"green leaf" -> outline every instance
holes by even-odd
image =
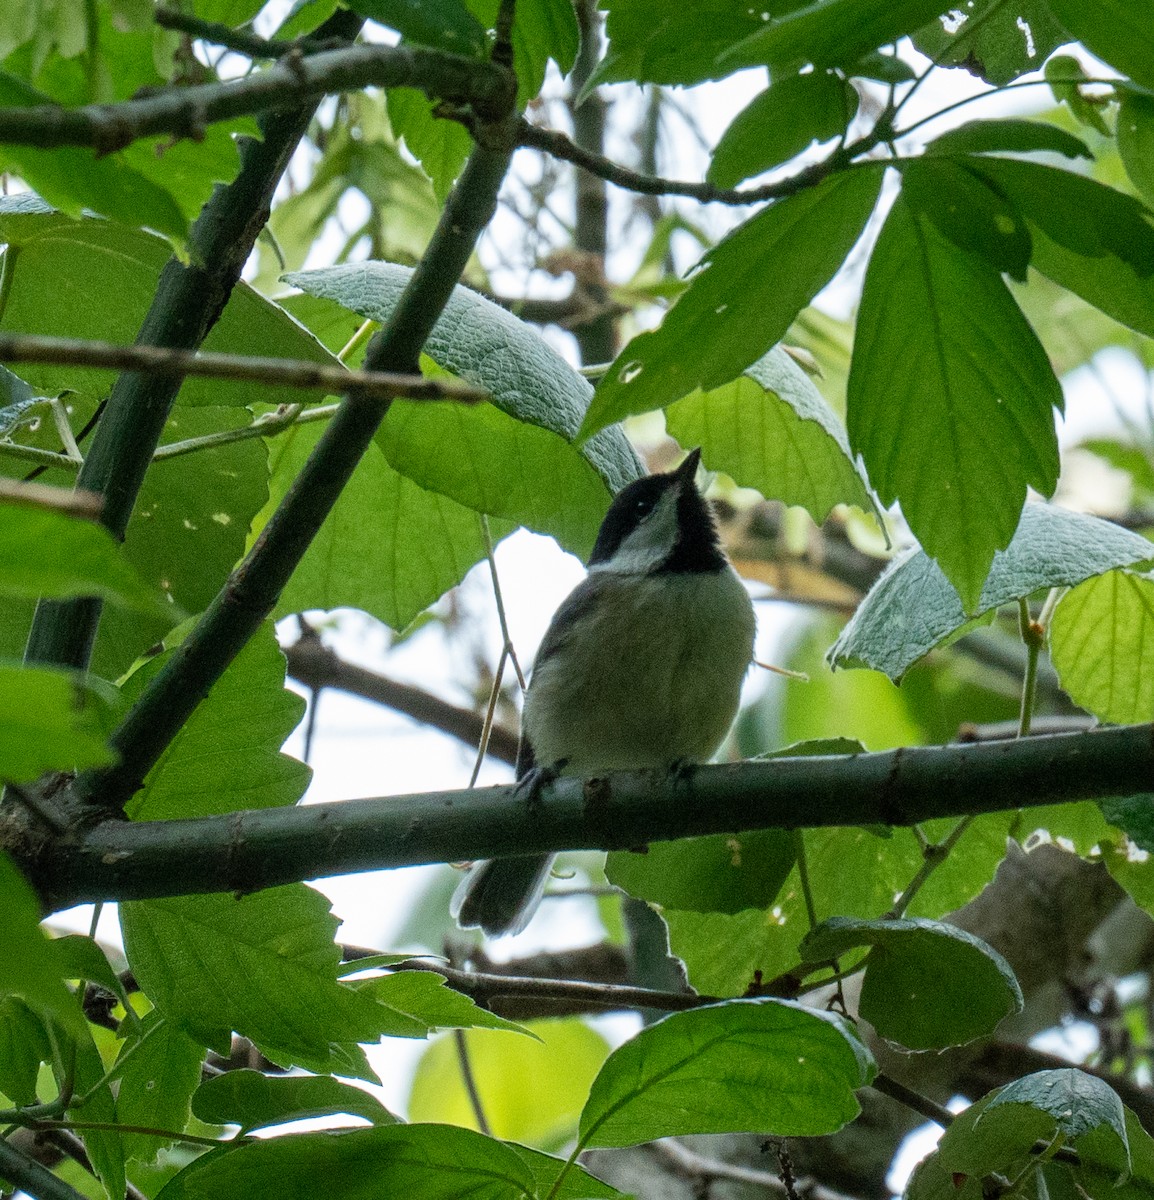
[[[1154,88],[1154,29],[1151,25],[1149,9],[1143,0],[1048,0],[1052,13],[1071,34],[1094,54],[1144,87]]]
[[[254,1070],[234,1070],[208,1079],[197,1088],[192,1098],[192,1112],[203,1122],[219,1125],[236,1124],[245,1132],[303,1119],[334,1115],[350,1115],[360,1117],[375,1125],[393,1124],[398,1120],[372,1095],[363,1089],[332,1078],[316,1076],[269,1076]]]
[[[5,915],[5,935],[0,960],[0,995],[20,997],[37,1014],[50,1016],[73,1034],[87,1036],[86,1026],[77,999],[64,984],[59,961],[40,927],[40,902],[22,875],[5,853],[0,852],[0,905]]]
[[[577,1116],[610,1049],[601,1034],[576,1018],[528,1022],[533,1038],[513,1038],[487,1030],[468,1030],[463,1037],[483,1110],[495,1136],[559,1151],[576,1135]],[[409,1118],[418,1122],[441,1121],[476,1129],[476,1114],[461,1077],[461,1063],[455,1038],[439,1038],[429,1045],[416,1068],[408,1101]]]
[[[107,1081],[105,1064],[88,1026],[84,1025],[81,1035],[65,1053],[74,1054],[73,1084],[77,1096],[84,1097],[83,1105],[72,1104],[64,1116],[73,1120],[114,1126],[116,1121],[116,1100]],[[97,1176],[111,1200],[125,1200],[125,1159],[123,1135],[115,1127],[78,1130]]]
[[[448,51],[468,57],[480,57],[486,47],[485,30],[461,0],[351,0],[349,8],[395,30],[406,40]]]
[[[98,218],[72,219],[54,211],[33,195],[0,196],[0,242],[9,243],[5,258],[6,301],[0,321],[4,330],[132,344],[150,304],[161,272],[171,255],[167,241],[146,232]],[[204,350],[233,354],[294,358],[331,365],[337,360],[294,319],[243,282],[237,284],[222,315],[204,342]],[[249,382],[188,378],[181,388],[180,403],[231,406],[281,403],[287,398],[283,388]],[[68,389],[96,396],[108,394],[116,372],[57,364],[25,364],[21,372],[35,390],[52,395]]]
[[[876,1069],[871,1056],[844,1018],[789,1002],[773,1000],[736,1000],[675,1014],[653,1023],[610,1055],[593,1085],[580,1121],[580,1145],[590,1147],[629,1146],[671,1135],[734,1132],[771,1133],[780,1136],[805,1136],[834,1132],[855,1117],[860,1109],[853,1091],[871,1081]]]
[[[708,392],[697,391],[666,408],[666,430],[684,446],[701,446],[703,459],[710,469],[724,471],[740,485],[756,489],[787,504],[803,506],[819,525],[836,504],[847,503],[868,511],[872,505],[866,482],[851,456],[844,427],[810,379],[779,346],[734,380]]]
[[[1048,152],[1061,154],[1069,158],[1093,158],[1093,154],[1081,139],[1052,123],[1012,118],[974,120],[961,124],[936,137],[925,146],[924,155],[970,155],[975,154]]]
[[[623,82],[669,84],[692,84],[723,77],[731,72],[729,67],[720,67],[716,59],[734,42],[764,27],[760,12],[752,7],[732,4],[731,0],[700,0],[692,5],[664,5],[657,11],[634,0],[603,0],[601,7],[607,12],[606,25],[608,45],[606,54],[586,86],[585,93],[600,83]]]
[[[1021,282],[1025,282],[1032,249],[1030,232],[1017,210],[970,169],[965,159],[945,159],[928,156],[910,161],[902,170],[903,197],[916,216],[929,218],[940,233],[958,247],[983,256],[998,270]]]
[[[91,937],[79,935],[66,935],[53,938],[50,944],[60,963],[64,979],[95,983],[119,999],[127,1011],[129,1006],[128,995],[126,990],[102,947]]]
[[[731,71],[746,67],[764,65],[773,68],[811,63],[818,67],[851,64],[867,53],[921,27],[939,13],[941,0],[815,0],[806,6],[764,23],[759,30],[725,51],[719,57],[719,64]]]
[[[217,815],[234,811],[294,804],[303,795],[312,772],[306,765],[280,752],[280,747],[305,713],[305,699],[285,689],[285,664],[272,625],[268,623],[248,642],[163,753],[129,803],[126,812],[134,820],[160,820]],[[164,666],[174,651],[149,661],[128,679],[122,689],[126,702],[135,703],[149,680]]]
[[[1109,824],[1123,830],[1129,839],[1140,849],[1150,852],[1154,851],[1154,799],[1149,792],[1128,797],[1117,797],[1105,798],[1099,802],[1104,817]]]
[[[1050,629],[1050,652],[1063,688],[1078,705],[1103,720],[1118,723],[1143,722],[1154,719],[1154,580],[1117,569],[1082,583],[1063,598],[1054,613]]]
[[[385,1009],[335,980],[339,951],[333,940],[337,923],[324,896],[300,884],[269,889],[238,899],[231,895],[205,895],[123,904],[119,910],[127,955],[141,988],[169,1020],[217,1051],[227,1054],[232,1030],[252,1039],[267,1056],[280,1063],[295,1062],[310,1069],[327,1070],[330,1044],[375,1040],[390,1017]],[[404,1036],[422,1036],[420,1028]]]
[[[912,35],[913,45],[930,59],[945,66],[960,66],[997,86],[1004,85],[1024,74],[1037,70],[1055,48],[1069,40],[1044,0],[972,0],[963,8],[945,12]]]
[[[381,1195],[382,1180],[387,1180],[389,1193],[415,1200],[446,1200],[463,1196],[475,1200],[520,1200],[534,1193],[534,1173],[516,1150],[470,1130],[444,1125],[397,1125],[332,1133],[322,1132],[255,1140],[223,1153],[214,1152],[190,1164],[163,1188],[156,1200],[248,1200],[260,1196],[275,1196],[283,1200],[329,1200],[336,1195],[348,1200]]]
[[[423,488],[390,468],[376,443],[370,446],[281,595],[275,613],[277,617],[310,610],[349,607],[364,610],[398,631],[405,629],[418,614],[459,582],[487,550],[477,513]],[[275,439],[270,450],[269,504],[254,520],[254,539],[293,483],[323,431],[317,422],[294,428]]]
[[[610,853],[605,867],[608,881],[633,896],[660,906],[682,911],[736,913],[749,909],[765,909],[771,904],[793,867],[796,856],[796,841],[791,831],[771,830],[677,840],[653,844],[643,853],[620,851]]]
[[[25,599],[97,596],[111,604],[173,624],[173,607],[128,564],[116,540],[98,523],[57,511],[0,500],[0,594]]]
[[[553,535],[568,549],[587,558],[612,494],[640,474],[636,458],[619,430],[608,431],[581,448],[571,446],[593,390],[541,337],[512,315],[464,288],[457,288],[424,350],[441,368],[489,390],[494,403],[474,405],[396,401],[375,439],[390,467],[418,485],[467,507]],[[287,281],[312,295],[337,301],[364,317],[386,321],[412,275],[407,268],[375,262],[288,275]],[[424,557],[430,548],[414,547]],[[475,526],[464,531],[473,538]]]
[[[1003,1018],[1022,1009],[1022,995],[1012,969],[1001,955],[970,933],[949,924],[923,919],[861,919],[833,917],[817,926],[800,944],[802,961],[815,964],[836,958],[856,947],[869,946],[859,1004],[860,1016],[871,1022],[880,1036],[913,1050],[941,1049],[964,1044],[992,1032]]]
[[[794,157],[812,144],[842,135],[856,110],[857,97],[852,88],[837,75],[823,70],[807,74],[784,77],[759,94],[735,117],[717,143],[706,178],[718,187],[730,187]]]
[[[0,1091],[12,1105],[26,1106],[37,1102],[37,1086],[40,1064],[52,1060],[52,1046],[44,1020],[25,1003],[11,994],[0,995]]]
[[[948,240],[902,196],[894,201],[867,270],[848,385],[847,420],[851,448],[863,455],[873,483],[885,505],[900,499],[905,517],[927,554],[936,559],[961,596],[966,612],[975,609],[995,552],[1010,544],[1030,485],[1048,496],[1055,486],[1059,464],[1053,410],[1062,406],[1062,392],[1042,347],[993,265]]]
[[[525,1033],[525,1027],[481,1008],[469,997],[452,989],[443,976],[427,971],[400,971],[353,983],[361,994],[370,996],[385,1008],[397,1014],[401,1020],[414,1022],[423,1028],[417,1036],[424,1036],[437,1029],[460,1028],[483,1028]]]
[[[494,406],[519,421],[548,430],[571,443],[577,436],[594,390],[537,332],[511,314],[467,288],[457,286],[423,349],[436,364],[460,378],[489,390]],[[389,319],[412,275],[412,269],[390,263],[368,262],[290,274],[285,281],[311,295],[325,297],[383,325]],[[612,495],[642,474],[637,458],[623,434],[618,429],[598,435],[579,451],[601,477]]]
[[[1033,244],[1032,265],[1040,272],[1120,322],[1149,336],[1154,334],[1154,217],[1138,200],[1081,175],[1036,163],[997,158],[984,158],[973,164],[1022,215],[1029,225]]]
[[[1073,1068],[1037,1072],[1008,1084],[986,1105],[976,1122],[978,1131],[986,1124],[1002,1124],[1008,1131],[1022,1128],[1022,1115],[1029,1121],[1031,1113],[1022,1114],[1021,1109],[1034,1110],[1048,1117],[1052,1131],[1042,1134],[1050,1141],[1055,1131],[1064,1134],[1065,1143],[1077,1152],[1085,1142],[1090,1152],[1113,1163],[1118,1181],[1130,1173],[1130,1159],[1124,1109],[1116,1092],[1105,1081]]]
[[[1082,90],[1084,84],[1089,83],[1091,79],[1078,59],[1067,53],[1052,56],[1045,64],[1044,74],[1055,100],[1060,104],[1065,104],[1073,118],[1080,124],[1088,126],[1104,137],[1111,136],[1102,112],[1109,101],[1108,96]]]
[[[15,783],[28,783],[49,770],[79,771],[91,767],[107,766],[117,759],[107,742],[113,721],[103,697],[91,687],[83,675],[57,668],[21,666],[0,661],[0,779]]]
[[[1154,97],[1131,89],[1119,89],[1120,102],[1117,119],[1116,134],[1118,150],[1132,183],[1148,205],[1154,205]]]
[[[829,652],[829,661],[836,667],[864,666],[881,671],[898,681],[916,660],[970,627],[958,596],[938,566],[924,552],[915,550],[895,559],[871,589]],[[998,552],[973,613],[977,618],[1045,588],[1073,585],[1118,568],[1154,558],[1154,546],[1139,535],[1101,519],[1044,504],[1028,504],[1010,546]]]
[[[619,1197],[624,1200],[623,1194],[591,1175],[580,1166],[516,1143],[507,1143],[523,1160],[535,1176],[537,1196],[550,1196],[557,1200],[614,1200]],[[558,1188],[557,1182],[563,1171],[564,1175]],[[550,1090],[555,1086],[555,1080],[550,1080]]]
[[[568,74],[575,62],[580,38],[575,9],[570,0],[519,0],[513,32],[514,68],[518,81],[519,103],[523,106],[538,95],[544,82],[547,62],[553,60],[563,76]]]
[[[640,334],[625,346],[596,390],[580,434],[587,435],[627,416],[660,408],[698,388],[712,389],[730,381],[765,354],[785,333],[796,316],[837,271],[860,234],[876,202],[882,173],[873,166],[829,177],[819,185],[767,207],[733,232],[705,256],[702,267],[657,330]],[[708,353],[686,353],[686,347],[708,347]]]
[[[189,1120],[191,1098],[200,1081],[205,1049],[154,1010],[143,1017],[140,1040],[126,1042],[119,1061],[123,1063],[117,1099],[117,1119],[120,1124],[179,1132],[185,1129]],[[174,1137],[160,1137],[126,1132],[123,1136],[125,1157],[151,1162],[160,1150],[176,1141]]]
[[[470,134],[459,123],[434,116],[434,102],[423,93],[412,88],[391,88],[386,96],[389,121],[396,137],[400,138],[431,181],[437,200],[443,203],[464,166],[473,144]]]
[[[17,175],[50,203],[76,218],[86,209],[131,225],[145,225],[179,240],[187,234],[188,220],[171,192],[133,168],[122,153],[102,154],[85,148],[62,146],[49,150],[11,144],[0,146],[0,170]],[[0,71],[0,105],[10,109],[54,104],[53,99],[5,71]]]

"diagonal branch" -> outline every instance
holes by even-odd
[[[1138,781],[1154,778],[1154,726],[1142,725],[1013,741],[912,748],[847,756],[785,758],[687,769],[680,772],[620,772],[595,781],[561,777],[532,799],[510,786],[239,812],[219,817],[134,823],[108,819],[72,840],[57,840],[21,863],[54,909],[85,901],[130,899],[203,892],[248,891],[283,883],[357,871],[575,849],[628,849],[688,836],[759,829],[882,824],[902,827],[938,817],[974,814],[1133,793]]]
[[[110,741],[120,758],[118,765],[76,780],[75,797],[105,812],[118,812],[206,694],[273,609],[282,590],[339,497],[389,409],[390,401],[347,394],[297,478],[242,563],[237,567],[184,642],[151,681]],[[497,195],[512,155],[512,138],[499,148],[477,145],[450,197],[429,245],[386,326],[370,344],[365,368],[417,374],[420,351],[450,296],[495,208]]]
[[[117,103],[69,108],[51,105],[0,109],[0,142],[47,148],[66,146],[91,147],[102,154],[119,150],[142,138],[161,135],[200,140],[207,125],[287,106],[313,105],[324,95],[354,91],[367,87],[412,87],[472,108],[484,116],[500,105],[509,88],[510,73],[492,63],[421,47],[393,47],[374,44],[320,52],[306,57],[292,55],[266,69],[233,81],[163,89],[156,95]]]
[[[189,349],[197,347],[215,323],[228,300],[260,230],[264,227],[274,191],[312,117],[314,105],[302,104],[275,111],[260,118],[261,139],[245,138],[240,142],[241,168],[230,186],[217,188],[189,231],[189,262],[173,256],[166,264],[136,341],[144,344]],[[117,538],[122,540],[144,477],[181,384],[179,376],[155,376],[126,371],[116,381],[76,485],[104,497],[102,522]],[[26,661],[87,668],[101,613],[100,600],[82,598],[62,602],[42,601],[37,608],[25,653]],[[360,28],[360,18],[340,11],[320,28],[328,33],[351,33]]]

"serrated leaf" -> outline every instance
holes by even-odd
[[[76,771],[115,763],[117,757],[107,742],[114,723],[108,705],[82,674],[58,668],[22,666],[0,660],[0,780],[27,784],[49,770]]]
[[[913,550],[894,560],[871,589],[828,653],[834,667],[863,666],[882,671],[897,681],[919,658],[964,630],[970,622],[958,596],[938,566],[922,551]],[[1074,585],[1120,566],[1131,565],[1154,558],[1154,547],[1141,536],[1102,519],[1043,504],[1027,504],[1020,524],[1010,546],[997,554],[974,610],[975,618],[1045,588]]]
[[[187,234],[188,220],[171,192],[134,168],[123,153],[98,154],[93,150],[79,147],[59,146],[49,150],[11,143],[0,146],[0,170],[17,175],[48,201],[75,218],[87,209],[127,224],[142,224],[179,240]],[[0,71],[0,105],[12,109],[53,105],[54,99],[7,72]]]
[[[856,111],[857,97],[847,83],[835,74],[823,70],[807,74],[784,77],[759,94],[734,118],[717,143],[707,174],[708,180],[719,187],[730,187],[792,158],[813,144],[841,135]]]
[[[580,1166],[510,1141],[509,1146],[519,1155],[534,1174],[538,1196],[551,1196],[556,1200],[614,1200],[618,1197],[624,1198],[622,1193],[588,1173]],[[558,1188],[557,1181],[563,1170],[564,1176]]]
[[[773,68],[810,63],[818,67],[851,64],[867,53],[921,27],[938,14],[941,0],[815,0],[810,4],[763,23],[762,29],[720,54],[719,64],[731,71],[746,67],[763,65]]]
[[[375,1125],[393,1124],[398,1120],[372,1095],[363,1089],[336,1079],[320,1076],[270,1076],[254,1070],[244,1069],[231,1071],[207,1080],[197,1088],[192,1098],[192,1112],[202,1121],[216,1125],[236,1124],[245,1132],[303,1119],[334,1115],[356,1115]]]
[[[902,171],[903,197],[915,214],[929,218],[940,233],[960,248],[983,256],[998,270],[1021,282],[1025,282],[1032,249],[1030,232],[1017,210],[969,168],[966,159],[924,157],[910,161]]]
[[[390,1194],[403,1195],[410,1200],[446,1200],[466,1196],[473,1200],[520,1200],[534,1192],[534,1173],[515,1150],[473,1131],[445,1125],[394,1125],[332,1133],[322,1132],[256,1140],[222,1153],[216,1151],[192,1163],[169,1181],[156,1200],[250,1200],[257,1196],[276,1196],[284,1200],[330,1200],[335,1195],[351,1200],[380,1194],[381,1180],[387,1180]]]
[[[95,983],[120,1000],[127,1011],[129,1005],[128,996],[125,988],[102,947],[91,937],[73,934],[54,937],[50,943],[65,979]]]
[[[5,331],[81,338],[125,344],[134,342],[170,253],[167,241],[145,231],[97,218],[72,219],[54,211],[32,194],[0,197],[0,241],[19,249],[5,258],[6,298],[1,324]],[[333,365],[336,360],[312,335],[280,308],[242,282],[237,284],[223,313],[204,342],[204,350],[234,354],[293,358]],[[260,403],[276,405],[286,399],[284,388],[236,381],[187,378],[180,391],[180,404],[239,406]],[[21,372],[34,389],[52,395],[69,388],[85,394],[107,395],[115,372],[57,364],[25,364]]]
[[[171,742],[127,805],[127,814],[136,821],[185,818],[296,803],[304,793],[312,773],[309,767],[279,750],[304,713],[304,698],[285,689],[285,661],[270,623],[264,626],[252,637]],[[173,650],[140,667],[121,688],[127,704],[136,702],[148,681],[166,664]]]
[[[867,486],[851,456],[844,427],[808,377],[778,346],[735,380],[707,392],[698,391],[666,408],[666,429],[684,446],[701,446],[703,460],[710,469],[724,471],[740,485],[758,489],[763,495],[804,507],[819,525],[837,503],[849,503],[868,511],[871,502]]]
[[[992,1032],[1003,1018],[1023,1008],[1022,995],[1013,971],[1001,955],[975,936],[950,924],[917,918],[865,920],[835,916],[819,924],[799,946],[802,962],[817,963],[836,958],[856,947],[869,946],[859,1003],[860,1016],[872,1023],[879,1035],[913,1050],[941,1049],[966,1043]]]
[[[511,314],[467,288],[456,287],[423,349],[435,363],[460,378],[487,389],[496,407],[520,421],[546,429],[570,443],[577,437],[594,389],[531,328]],[[387,321],[412,277],[412,269],[391,263],[371,262],[289,274],[284,281],[312,295],[326,297],[382,324]],[[637,458],[619,429],[594,437],[579,451],[602,478],[612,495],[642,474]]]
[[[1050,653],[1062,687],[1077,704],[1103,720],[1117,723],[1144,722],[1154,718],[1154,580],[1117,569],[1083,582],[1064,597],[1055,611],[1050,628]]]
[[[330,1044],[375,1041],[388,1021],[386,1010],[335,980],[340,951],[332,941],[337,923],[324,896],[300,884],[269,889],[239,898],[217,894],[128,903],[119,908],[127,956],[143,991],[169,1020],[210,1047],[227,1054],[232,1030],[250,1038],[270,1059],[326,1070]],[[422,1036],[417,1027],[404,1036]]]
[[[110,1200],[125,1200],[125,1157],[123,1136],[116,1126],[116,1101],[106,1077],[106,1067],[89,1029],[86,1024],[68,1051],[74,1056],[73,1081],[77,1096],[84,1098],[83,1105],[75,1104],[68,1108],[65,1118],[110,1127],[78,1130],[94,1169]]]
[[[947,66],[959,66],[1000,87],[1026,73],[1036,71],[1055,48],[1068,41],[1068,37],[1043,0],[971,0],[963,9],[947,10],[912,35],[912,41],[919,51],[935,62]]]
[[[1154,88],[1154,29],[1151,25],[1149,10],[1143,0],[1048,0],[1052,13],[1071,34],[1094,54],[1144,87]]]
[[[387,105],[390,125],[396,137],[402,140],[430,180],[437,200],[444,203],[467,159],[473,143],[469,134],[459,123],[434,116],[434,102],[423,93],[411,88],[391,88],[387,94]]]
[[[971,120],[951,129],[931,140],[922,152],[926,155],[969,155],[973,154],[1051,152],[1070,158],[1093,158],[1093,154],[1081,139],[1052,123],[1014,118]]]
[[[427,491],[390,467],[375,441],[368,449],[280,596],[274,616],[347,607],[364,610],[398,631],[407,627],[418,614],[463,579],[468,570],[486,554],[486,544],[477,513],[442,495]],[[275,440],[270,449],[269,505],[253,520],[254,539],[294,481],[324,431],[315,423],[295,427]]]
[[[847,423],[851,447],[864,457],[874,488],[887,506],[898,499],[911,529],[957,589],[967,612],[975,610],[995,552],[1011,543],[1030,485],[1048,496],[1055,487],[1059,463],[1053,411],[1062,407],[1062,392],[1041,344],[1009,293],[996,268],[983,258],[956,247],[900,195],[888,215],[866,273],[847,394]]]
[[[1138,200],[1081,175],[1033,162],[987,157],[973,164],[1018,210],[1029,224],[1033,244],[1032,265],[1041,273],[1127,326],[1154,336],[1154,216]]]
[[[752,7],[732,4],[731,0],[702,0],[692,5],[665,5],[655,21],[653,9],[629,0],[605,0],[601,6],[606,12],[607,52],[582,93],[602,83],[625,82],[671,84],[692,84],[725,77],[731,68],[719,66],[717,59],[730,45],[764,26],[760,13]]]
[[[736,1000],[675,1014],[652,1024],[609,1056],[593,1085],[580,1121],[580,1146],[631,1146],[660,1137],[702,1133],[753,1132],[795,1137],[834,1132],[856,1116],[859,1107],[853,1091],[872,1080],[876,1068],[871,1056],[847,1022],[833,1014],[778,1000]]]
[[[1131,181],[1148,205],[1154,205],[1154,97],[1131,89],[1120,89],[1116,133],[1118,150]]]
[[[598,387],[581,427],[583,437],[627,416],[658,409],[698,388],[711,389],[733,380],[782,337],[798,313],[835,274],[859,236],[877,200],[882,172],[871,167],[830,177],[822,183],[762,210],[709,251],[687,288],[657,330],[640,334],[625,346]],[[704,353],[686,353],[686,347],[709,348]]]
[[[117,1121],[123,1125],[182,1132],[188,1124],[192,1094],[200,1081],[205,1049],[153,1010],[142,1019],[139,1041],[127,1041],[120,1057],[123,1064],[117,1098]],[[126,1157],[151,1162],[160,1150],[178,1139],[126,1132],[123,1136]]]
[[[21,1000],[11,995],[0,995],[0,1091],[12,1105],[25,1106],[37,1102],[37,1086],[40,1064],[52,1060],[52,1047],[47,1027],[43,1019]]]
[[[352,0],[349,6],[354,11],[396,30],[404,39],[469,57],[479,57],[485,49],[485,30],[461,0]]]
[[[513,1039],[490,1030],[468,1030],[462,1036],[483,1110],[494,1136],[558,1151],[571,1142],[576,1133],[577,1117],[592,1082],[610,1051],[603,1035],[576,1018],[529,1022],[527,1027],[534,1037]],[[412,1121],[443,1121],[476,1129],[476,1114],[462,1079],[458,1041],[452,1037],[434,1040],[422,1055],[414,1074],[407,1107]]]
[[[87,1030],[77,999],[64,984],[59,960],[40,927],[40,902],[25,879],[6,854],[0,852],[0,903],[5,915],[4,953],[0,955],[0,995],[21,997],[35,1013],[50,1016],[72,1034],[87,1037]]]
[[[609,854],[606,864],[607,880],[630,895],[663,907],[681,911],[735,913],[748,909],[764,909],[770,905],[795,864],[796,842],[792,831],[768,830],[686,839],[652,844],[644,853],[617,851]]]
[[[12,502],[0,501],[0,595],[24,599],[96,596],[116,606],[172,624],[176,615],[161,593],[148,585],[126,560],[116,540],[103,526],[65,513]]]
[[[438,1029],[459,1028],[483,1028],[521,1033],[529,1032],[525,1027],[481,1008],[469,997],[452,989],[443,976],[427,971],[400,971],[352,984],[363,994],[370,996],[385,1008],[397,1014],[401,1019],[414,1022],[424,1027],[421,1037]]]

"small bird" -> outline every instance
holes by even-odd
[[[622,769],[665,768],[709,759],[726,736],[738,709],[742,681],[753,657],[755,617],[751,600],[723,553],[710,508],[694,483],[701,450],[695,448],[674,471],[633,481],[615,497],[602,524],[590,558],[588,575],[557,609],[536,656],[523,710],[516,777],[526,784],[556,774],[587,777]],[[480,927],[490,937],[518,933],[529,923],[543,893],[553,859],[552,855],[526,855],[481,862],[472,868],[453,896],[452,912],[462,928]]]

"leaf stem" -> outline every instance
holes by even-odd
[[[1026,664],[1023,677],[1018,737],[1025,738],[1030,734],[1032,716],[1036,698],[1039,654],[1045,637],[1044,626],[1032,621],[1029,610],[1028,600],[1022,597],[1019,601],[1019,623],[1020,633],[1027,652]]]
[[[464,1029],[454,1029],[453,1036],[462,1080],[480,1132],[487,1136],[493,1136],[491,1127],[487,1119],[478,1089],[472,1066]]]
[[[922,847],[923,861],[917,873],[886,915],[890,918],[895,919],[902,917],[915,897],[931,876],[946,860],[958,842],[968,829],[975,819],[972,814],[963,817],[941,841],[936,843],[924,842]]]

